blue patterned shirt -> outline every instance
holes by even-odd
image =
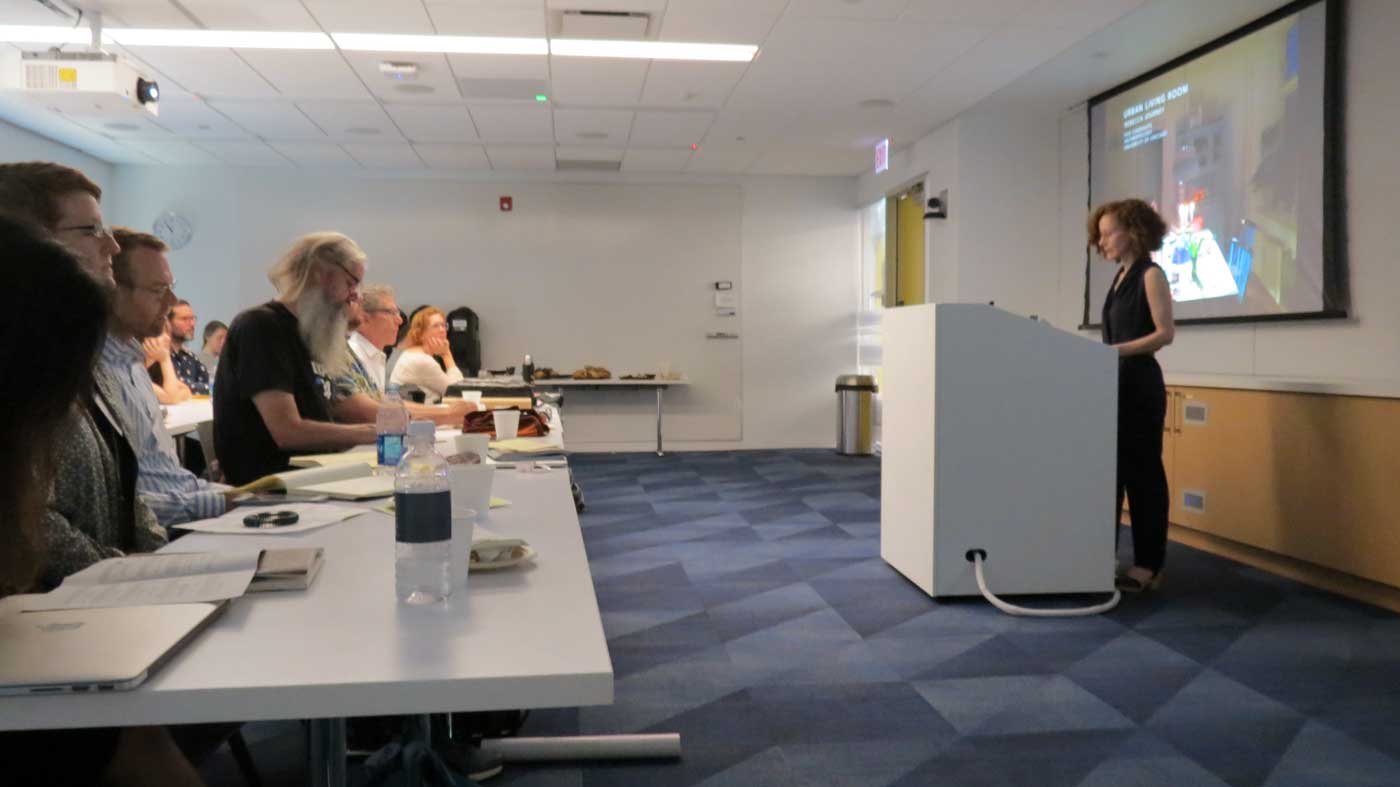
[[[161,525],[168,527],[175,524],[218,516],[226,512],[227,504],[223,492],[230,487],[201,480],[181,465],[173,440],[164,425],[164,418],[145,367],[142,345],[134,339],[121,339],[108,334],[95,372],[114,381],[121,394],[121,401],[111,403],[136,454],[138,467],[137,492],[142,501],[154,512]]]
[[[186,384],[194,395],[210,395],[210,375],[208,370],[200,359],[193,353],[186,349],[182,348],[177,350],[172,349],[171,356],[172,364],[179,379]]]

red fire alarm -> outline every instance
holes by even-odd
[[[501,196],[499,199],[499,207],[501,212],[511,212],[513,208],[513,198],[510,196]]]

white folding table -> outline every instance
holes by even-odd
[[[656,455],[664,456],[662,427],[663,419],[663,396],[666,389],[672,386],[689,386],[689,379],[641,379],[637,380],[615,379],[596,380],[564,378],[547,378],[535,380],[532,384],[536,389],[646,390],[654,390],[656,399]]]
[[[394,595],[394,527],[392,517],[374,511],[330,527],[292,535],[187,535],[165,549],[183,551],[302,546],[323,546],[326,563],[310,590],[251,594],[233,602],[231,609],[134,691],[100,694],[0,698],[0,730],[175,724],[282,719],[312,719],[312,783],[325,786],[345,783],[344,717],[594,705],[613,702],[613,673],[566,471],[524,473],[500,468],[492,492],[513,504],[490,512],[483,520],[494,532],[524,537],[539,553],[533,567],[471,574],[466,594],[458,590],[446,605],[424,608],[401,605]],[[456,538],[455,558],[459,582],[466,559],[466,538]],[[0,600],[0,614],[13,614],[27,596]]]

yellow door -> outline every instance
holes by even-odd
[[[896,264],[897,274],[896,305],[912,305],[925,303],[924,211],[923,188],[920,184],[895,198],[897,205],[897,251]]]

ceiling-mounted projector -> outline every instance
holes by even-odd
[[[160,93],[158,84],[148,79],[129,63],[113,54],[101,52],[66,52],[51,50],[39,52],[11,50],[0,54],[0,90],[20,92],[37,102],[65,113],[79,115],[117,115],[138,110],[157,116]]]

